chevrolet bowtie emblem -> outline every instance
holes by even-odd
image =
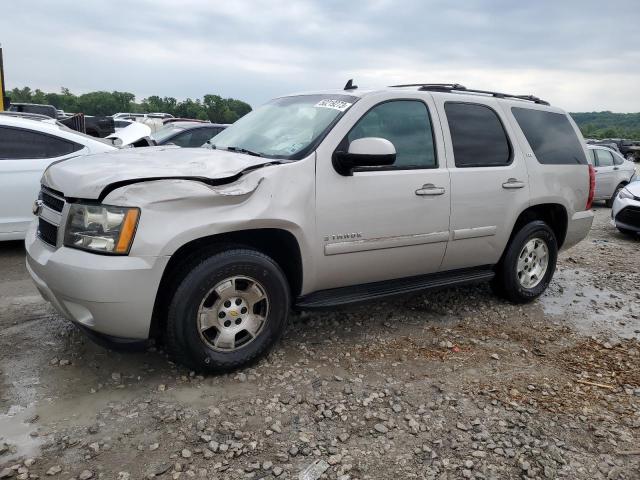
[[[40,200],[36,200],[33,205],[32,210],[32,211],[35,216],[39,216],[40,212],[41,213],[43,205],[43,202]]]

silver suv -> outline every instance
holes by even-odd
[[[323,308],[437,287],[489,280],[497,294],[513,302],[528,302],[540,295],[552,280],[559,248],[569,248],[586,236],[594,219],[590,207],[594,192],[594,174],[579,130],[566,113],[535,97],[471,90],[459,85],[416,84],[362,91],[349,82],[345,89],[280,97],[253,111],[212,139],[210,149],[150,148],[125,150],[55,163],[44,173],[40,198],[33,207],[37,216],[26,239],[28,269],[42,294],[66,317],[95,337],[120,343],[160,336],[176,359],[194,370],[223,371],[242,366],[264,355],[283,332],[290,308]]]

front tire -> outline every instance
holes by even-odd
[[[231,249],[205,258],[181,280],[169,305],[166,332],[167,346],[170,353],[178,362],[194,370],[210,373],[225,372],[248,365],[265,355],[281,336],[286,325],[290,304],[290,291],[285,275],[273,259],[255,250],[247,249]]]
[[[496,275],[492,284],[494,292],[500,296],[515,303],[524,303],[531,302],[546,290],[552,278],[556,266],[558,249],[555,235],[549,226],[543,221],[532,221],[520,229],[511,240],[503,257],[496,269]]]

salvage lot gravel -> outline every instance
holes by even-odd
[[[300,478],[300,473],[316,462],[307,478],[353,479],[458,478],[581,478],[638,479],[640,470],[640,240],[624,237],[608,224],[609,209],[600,207],[590,236],[578,246],[560,255],[558,272],[546,295],[530,305],[515,306],[496,299],[484,285],[429,292],[327,312],[295,314],[284,338],[271,355],[252,368],[228,375],[201,377],[170,363],[159,347],[135,354],[113,353],[95,345],[58,316],[37,294],[24,269],[23,249],[18,243],[0,246],[0,478],[104,479],[173,478]]]

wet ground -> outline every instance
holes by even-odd
[[[587,240],[561,255],[553,283],[543,297],[530,305],[516,306],[497,300],[484,285],[419,294],[331,312],[297,314],[277,350],[255,367],[234,374],[204,378],[173,365],[158,348],[135,354],[114,353],[93,344],[60,317],[41,299],[24,269],[24,253],[20,243],[0,243],[0,478],[120,478],[294,478],[315,461],[324,478],[356,479],[401,478],[640,478],[640,240],[623,236],[608,224],[609,209],[597,207],[595,224]]]

